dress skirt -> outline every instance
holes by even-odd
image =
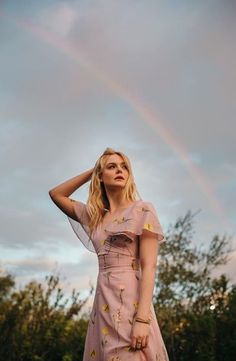
[[[98,256],[99,266],[99,272],[97,280],[96,292],[87,332],[83,361],[97,360],[104,361],[167,361],[168,358],[164,344],[157,321],[153,305],[151,303],[150,312],[151,319],[148,344],[146,348],[134,351],[131,347],[131,331],[134,317],[137,311],[139,295],[139,282],[141,275],[140,273],[139,260],[128,256],[117,253],[112,253],[108,254],[102,254]]]

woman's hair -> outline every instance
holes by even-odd
[[[137,191],[131,167],[131,164],[127,156],[123,153],[119,151],[116,151],[111,148],[106,148],[103,153],[96,162],[92,175],[89,190],[89,194],[87,202],[87,207],[90,218],[89,229],[90,227],[91,234],[97,226],[102,220],[102,219],[105,214],[105,210],[110,208],[109,201],[107,197],[105,188],[103,183],[100,178],[105,165],[107,160],[110,155],[116,154],[120,155],[123,159],[127,167],[129,175],[127,181],[124,192],[125,198],[128,201],[136,201]]]

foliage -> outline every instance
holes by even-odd
[[[228,278],[223,274],[217,277],[213,277],[213,272],[218,267],[227,263],[230,250],[229,241],[226,237],[214,236],[208,248],[201,245],[195,246],[192,240],[194,215],[189,211],[183,218],[179,217],[174,225],[170,227],[166,234],[167,241],[161,246],[154,292],[153,302],[159,324],[171,361],[234,361],[236,352],[236,285],[231,284]],[[80,293],[73,290],[70,298],[65,298],[59,283],[59,276],[46,276],[46,288],[40,283],[33,281],[20,290],[16,290],[14,279],[10,274],[0,274],[0,361],[78,361],[82,360],[89,315],[85,314],[80,314],[93,291],[91,286],[90,295],[84,300],[80,300]]]
[[[219,278],[214,278],[212,272],[219,266],[227,263],[230,251],[229,242],[225,235],[222,237],[214,236],[208,248],[200,246],[193,246],[192,238],[193,232],[193,215],[189,210],[183,218],[178,218],[177,222],[169,229],[166,237],[168,241],[161,246],[154,295],[154,306],[171,361],[206,361],[228,361],[233,360],[236,353],[236,332],[233,328],[236,322],[236,316],[234,303],[236,286],[232,285],[223,273]],[[229,326],[231,330],[231,337],[228,331]],[[226,339],[223,335],[229,335]]]
[[[70,300],[70,304],[68,307],[69,298],[65,299],[62,290],[59,285],[59,276],[55,276],[51,275],[46,277],[47,286],[46,291],[42,286],[42,284],[32,281],[22,290],[17,291],[13,289],[15,283],[11,275],[2,275],[0,279],[0,341],[1,347],[0,360],[9,361],[60,361],[67,361],[82,360],[82,355],[88,320],[84,317],[76,320],[76,317],[86,303],[88,298],[83,301],[79,299],[80,293],[73,290]],[[94,291],[91,287],[90,294]]]

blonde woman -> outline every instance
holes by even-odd
[[[158,251],[159,244],[165,239],[158,217],[152,203],[137,198],[137,191],[129,159],[126,155],[121,152],[107,148],[97,161],[95,167],[61,184],[49,191],[50,196],[53,201],[67,216],[73,229],[80,240],[89,250],[96,253],[98,259],[99,269],[95,297],[89,321],[84,350],[83,361],[95,360],[100,361],[168,361],[166,349],[159,328],[155,314],[152,300]],[[82,202],[69,198],[72,193],[90,180],[88,200],[86,204]]]

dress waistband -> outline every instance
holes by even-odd
[[[98,257],[99,271],[110,269],[114,269],[122,271],[123,270],[131,270],[135,271],[140,269],[140,260],[131,256],[129,256],[117,253],[109,254],[103,253],[105,254],[99,254]]]

